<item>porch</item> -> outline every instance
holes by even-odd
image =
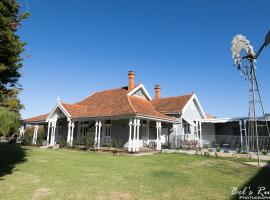
[[[152,119],[145,117],[114,117],[103,119],[99,118],[99,119],[88,118],[82,119],[70,119],[61,112],[56,110],[55,114],[49,117],[46,123],[42,123],[45,129],[45,141],[46,146],[52,147],[65,142],[67,146],[71,147],[75,145],[85,145],[85,140],[91,138],[93,139],[95,149],[100,149],[103,147],[108,147],[117,146],[125,149],[129,152],[133,152],[146,151],[146,149],[161,150],[161,148],[170,146],[170,134],[176,131],[175,127],[172,122],[169,122]],[[34,130],[32,144],[36,144],[36,140],[40,123],[30,124],[34,126]],[[26,124],[21,127],[21,136],[23,136],[24,129]]]

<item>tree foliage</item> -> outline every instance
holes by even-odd
[[[21,76],[19,70],[22,66],[22,59],[21,55],[24,50],[25,43],[21,41],[17,33],[17,28],[21,25],[21,21],[29,16],[29,13],[20,13],[20,7],[16,0],[0,0],[0,135],[6,135],[12,132],[16,132],[18,129],[20,117],[19,112],[23,107],[18,98],[19,91],[21,90],[21,86],[18,83],[18,81]]]
[[[10,111],[10,110],[6,108],[0,107],[0,135],[2,135],[6,136],[17,131],[19,127],[19,125],[20,115],[16,112]]]
[[[19,37],[16,33],[18,27],[20,26],[21,20],[26,18],[30,15],[28,12],[20,14],[19,10],[20,8],[18,3],[14,0],[1,0],[0,3],[0,90],[7,90],[11,87],[15,87],[21,75],[20,76],[19,70],[22,66],[22,59],[20,55],[24,50],[25,43],[21,41]]]

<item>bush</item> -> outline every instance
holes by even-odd
[[[61,137],[61,139],[59,143],[59,147],[61,148],[65,148],[67,144],[67,142],[65,138],[63,137]]]
[[[216,152],[220,152],[221,150],[220,146],[218,144],[216,147]]]
[[[268,154],[267,150],[263,150],[260,152],[264,155],[267,155]]]
[[[94,138],[92,134],[86,134],[88,135],[84,137],[83,142],[84,145],[86,149],[90,149],[91,147],[94,148]]]
[[[115,148],[114,154],[115,152],[117,154],[118,153],[118,149],[122,147],[122,143],[120,139],[118,137],[116,140],[115,138],[112,142],[112,144]]]
[[[36,145],[38,146],[42,146],[42,144],[44,140],[45,134],[44,127],[39,127],[37,135]]]
[[[27,146],[28,146],[32,145],[32,141],[34,130],[34,129],[32,126],[31,128],[27,128],[25,131],[22,141],[22,145]]]
[[[18,113],[14,112],[2,107],[0,107],[0,136],[5,136],[5,137],[16,132],[17,131],[19,127],[20,115]]]

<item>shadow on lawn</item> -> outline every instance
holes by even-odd
[[[270,198],[270,167],[269,165],[267,166],[262,168],[248,181],[242,186],[239,189],[238,187],[238,191],[243,191],[246,193],[242,194],[240,193],[235,195],[230,199],[234,200],[241,199],[244,199],[239,197],[241,196],[243,197],[256,196],[260,196],[264,195],[269,198]],[[252,194],[248,192],[252,191]]]
[[[19,145],[15,144],[4,143],[0,143],[0,180],[4,180],[3,179],[2,177],[8,174],[11,174],[13,171],[17,163],[18,164],[26,161],[26,150]]]

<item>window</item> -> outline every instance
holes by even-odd
[[[145,96],[143,92],[141,91],[143,90],[138,90],[133,94],[140,97],[144,97],[145,99]]]
[[[80,123],[80,136],[87,136],[88,128],[88,121],[84,121]]]
[[[183,121],[183,124],[184,134],[191,134],[190,125],[191,124],[189,124],[185,121]]]

